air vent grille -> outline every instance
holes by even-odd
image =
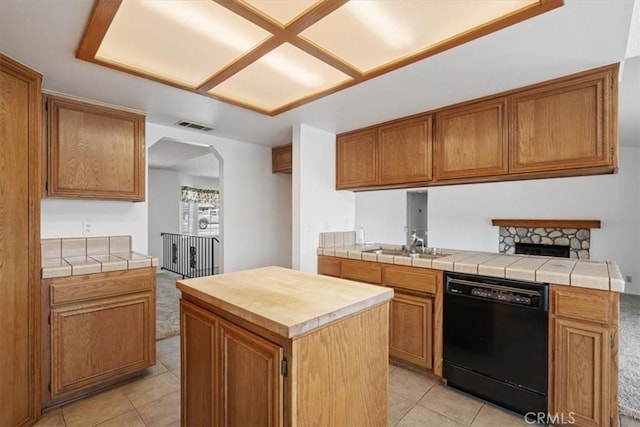
[[[176,123],[176,125],[187,128],[199,130],[205,132],[210,132],[214,130],[214,128],[209,126],[189,121],[185,120],[181,120]]]

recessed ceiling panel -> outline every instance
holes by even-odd
[[[531,5],[539,4],[538,0],[457,0],[453,1],[351,1],[302,32],[301,36],[327,50],[364,72],[371,70],[425,50],[460,34]]]
[[[214,73],[267,38],[271,34],[266,31],[211,1],[195,0],[124,0],[120,6],[96,54],[96,59],[193,88],[197,86]]]
[[[261,13],[278,22],[283,25],[285,25],[292,21],[297,17],[301,15],[308,9],[315,4],[320,2],[317,0],[244,0],[242,1]]]
[[[290,44],[284,44],[277,48],[212,89],[209,94],[236,101],[254,108],[269,111],[335,86],[352,78]]]

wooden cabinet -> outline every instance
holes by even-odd
[[[394,296],[391,303],[389,318],[389,355],[396,363],[409,364],[414,368],[431,371],[436,375],[442,376],[442,322],[443,272],[438,270],[341,258],[328,256],[318,256],[318,273],[367,283],[376,284],[394,288]]]
[[[359,281],[374,284],[381,284],[382,268],[378,263],[364,261],[344,259],[341,263],[342,264],[341,271],[341,277],[347,279]]]
[[[334,257],[322,256],[318,256],[318,264],[317,269],[319,274],[337,277],[341,277],[341,261]]]
[[[466,178],[501,175],[508,173],[508,143],[506,98],[501,97],[487,101],[470,105],[466,104],[436,113],[435,118],[436,133],[434,147],[434,174],[436,180]]]
[[[198,425],[235,426],[340,425],[383,426],[387,424],[388,359],[386,349],[388,342],[388,302],[354,314],[298,336],[287,338],[240,318],[222,309],[197,300],[183,288],[183,296],[181,300],[181,344],[182,352],[181,391],[181,420],[183,426]]]
[[[431,115],[397,122],[378,128],[379,185],[385,185],[424,182],[430,181],[432,177],[432,120]]]
[[[617,70],[610,67],[575,78],[535,87],[510,96],[509,100],[510,120],[510,168],[512,173],[537,172],[609,166],[617,168]]]
[[[40,266],[40,229],[41,133],[40,95],[42,75],[0,53],[0,305],[0,350],[2,354],[0,365],[0,426],[31,425],[40,417],[40,297],[39,288]]]
[[[272,148],[272,173],[282,172],[285,173],[292,173],[292,144],[285,145],[279,146]]]
[[[376,185],[378,181],[378,166],[377,129],[370,129],[337,136],[336,145],[336,190],[363,187],[370,187]]]
[[[44,351],[46,359],[44,374],[44,396],[45,406],[52,406],[77,398],[108,385],[139,374],[145,368],[155,364],[155,268],[138,269],[43,280],[43,291],[49,303],[48,317],[50,321],[48,338],[45,342]]]
[[[283,358],[283,348],[247,330],[237,326],[193,304],[181,300],[183,362],[181,375],[183,379],[182,398],[186,404],[182,406],[182,425],[219,425],[276,426],[284,424],[282,407],[284,388],[281,370],[281,362]],[[199,351],[193,351],[195,343],[198,343]]]
[[[498,94],[427,112],[420,115],[385,123],[364,129],[338,135],[336,165],[337,175],[336,188],[360,190],[407,187],[589,175],[616,172],[618,165],[618,63]]]
[[[432,123],[431,116],[421,116],[405,120],[397,121],[378,127],[340,135],[337,138],[336,171],[336,189],[353,189],[400,185],[408,183],[422,183],[430,181],[432,176]]]
[[[141,114],[56,96],[50,95],[45,98],[47,125],[47,195],[53,197],[128,200],[131,201],[145,201],[145,144],[144,139],[145,117]]]
[[[617,425],[617,365],[619,298],[617,293],[581,288],[577,289],[558,285],[551,288],[550,369],[550,414],[560,414],[566,420],[573,418],[576,424],[582,426],[604,426]]]
[[[398,291],[394,295],[391,306],[389,326],[390,330],[390,342],[389,351],[390,357],[409,362],[427,369],[432,369],[433,353],[433,298],[426,297]]]

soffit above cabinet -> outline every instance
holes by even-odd
[[[198,93],[268,115],[276,115],[329,94],[373,78],[561,6],[563,0],[509,0],[357,1],[335,0],[314,1],[198,0],[97,0],[76,54],[78,58]]]

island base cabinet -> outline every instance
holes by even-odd
[[[259,426],[283,426],[282,414],[283,384],[281,368],[283,357],[283,348],[247,330],[226,321],[188,302],[181,300],[181,344],[183,359],[181,376],[182,380],[182,425]]]
[[[311,425],[342,426],[361,425],[382,427],[387,425],[388,352],[379,350],[388,347],[388,322],[389,302],[381,304],[296,337],[287,338],[268,332],[249,322],[207,305],[202,306],[192,299],[181,299],[181,352],[182,356],[181,387],[181,425],[250,426],[304,426]]]

